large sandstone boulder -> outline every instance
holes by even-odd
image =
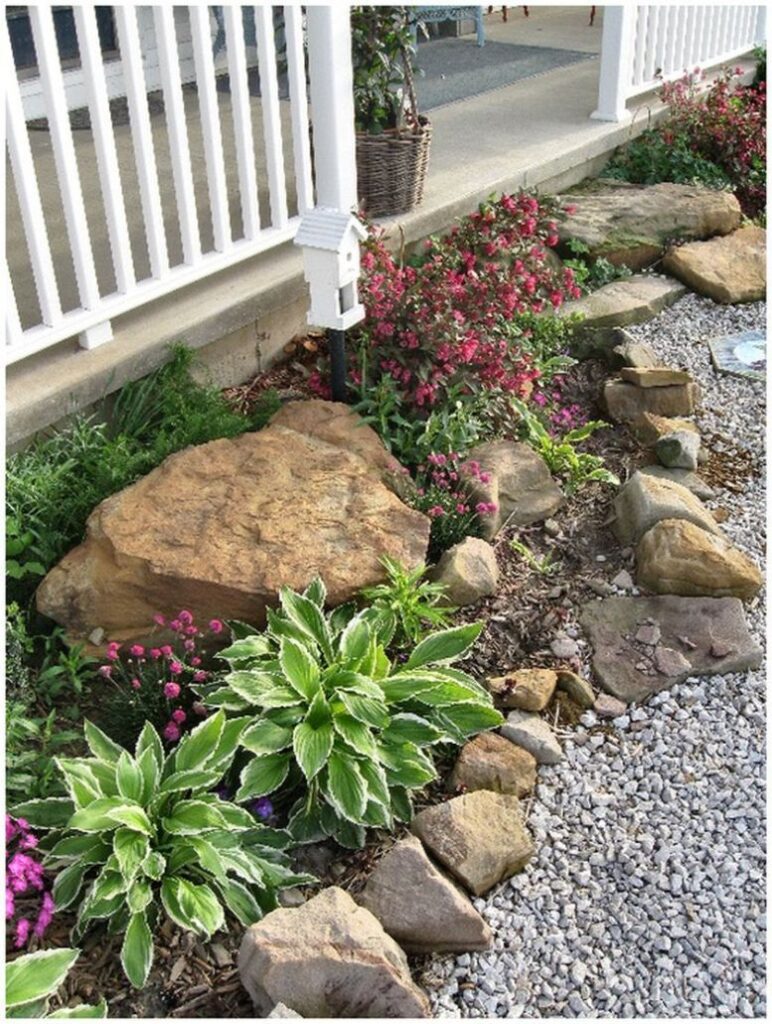
[[[481,470],[491,476],[487,483],[475,478],[468,480],[473,501],[496,504],[496,512],[482,517],[483,535],[487,540],[493,539],[506,522],[519,527],[550,517],[562,503],[563,495],[558,485],[554,481],[544,460],[526,444],[503,440],[478,445],[469,452],[468,462],[479,462]]]
[[[669,183],[645,186],[616,182],[604,182],[598,190],[561,198],[577,208],[558,226],[562,245],[575,238],[587,246],[592,257],[604,257],[616,265],[626,265],[635,271],[654,263],[661,256],[671,239],[697,240],[730,233],[740,226],[741,212],[738,201],[732,194],[697,186]]]
[[[488,949],[492,943],[492,934],[489,927],[473,906],[468,897],[429,860],[420,841],[413,836],[408,836],[389,850],[377,864],[360,898],[360,903],[380,921],[384,928],[406,951],[414,953],[458,952]]]
[[[690,522],[679,520],[661,520],[641,538],[636,551],[638,582],[648,589],[661,594],[669,593],[687,596],[734,597],[750,600],[757,594],[763,582],[761,573],[752,561],[724,538],[707,532]]]
[[[622,546],[637,543],[643,535],[661,520],[684,519],[707,531],[718,535],[721,531],[714,517],[689,490],[670,480],[636,472],[625,485],[614,500],[615,517],[614,530]]]
[[[465,744],[460,753],[449,781],[450,789],[467,791],[486,790],[511,794],[521,797],[532,791],[536,781],[536,761],[532,754],[495,732],[483,732]]]
[[[693,290],[718,302],[726,304],[763,300],[766,292],[766,230],[760,227],[748,225],[724,237],[704,242],[695,242],[671,249],[663,261],[664,268]]]
[[[265,1012],[280,1001],[306,1018],[376,1018],[409,1017],[422,1018],[430,1016],[428,1000],[423,992],[412,982],[405,954],[368,910],[358,906],[346,892],[336,887],[329,887],[297,909],[276,909],[246,931],[239,954],[239,970],[242,982],[260,1011]]]
[[[521,870],[532,856],[534,848],[532,840],[525,828],[519,801],[515,796],[480,790],[463,795],[421,811],[413,820],[411,828],[437,860],[441,863],[475,895],[482,895],[497,883]]]
[[[332,606],[353,597],[360,588],[385,578],[380,558],[386,554],[413,567],[425,559],[429,530],[429,519],[408,507],[381,481],[381,468],[352,450],[363,435],[352,418],[349,429],[357,442],[335,444],[277,424],[236,438],[218,440],[174,454],[142,480],[101,503],[89,518],[85,542],[68,554],[46,577],[37,591],[38,609],[64,626],[72,639],[84,639],[100,626],[110,640],[146,639],[155,612],[174,613],[184,606],[199,619],[232,618],[261,624],[281,585],[302,589],[318,574],[324,578]]]

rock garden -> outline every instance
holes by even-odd
[[[727,181],[640,174],[641,158],[624,150],[605,177],[561,196],[502,195],[408,254],[372,227],[362,252],[365,322],[349,334],[349,405],[329,400],[325,340],[312,332],[295,340],[283,364],[225,394],[197,380],[186,348],[150,377],[124,388],[101,419],[82,419],[7,460],[7,737],[6,899],[9,1015],[152,1017],[755,1017],[765,1016],[764,741],[765,239],[757,176],[741,178],[714,138],[710,157]],[[665,126],[697,161],[710,158],[684,108],[726,96],[730,78],[699,102],[684,83]]]

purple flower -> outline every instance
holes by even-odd
[[[262,797],[250,803],[250,810],[254,815],[264,821],[268,819],[273,813],[273,805],[271,801],[268,797]]]
[[[164,695],[166,698],[172,700],[177,698],[180,693],[180,685],[173,681],[171,681],[166,683],[163,689]]]
[[[31,922],[26,918],[20,918],[16,924],[14,948],[20,949],[27,943],[31,928]]]
[[[33,931],[35,936],[39,938],[42,937],[51,922],[55,908],[55,904],[53,898],[50,893],[46,892],[42,896],[41,906]]]

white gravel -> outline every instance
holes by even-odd
[[[418,979],[429,991],[437,1017],[765,1017],[765,672],[690,680],[615,719],[613,735],[595,729],[591,712],[566,741],[564,763],[542,767],[529,820],[538,851],[525,871],[475,903],[495,932],[495,945],[491,952],[432,958]],[[630,329],[670,363],[688,367],[704,389],[700,428],[726,436],[731,445],[746,446],[763,465],[765,432],[765,385],[715,373],[705,339],[711,336],[765,325],[765,304],[723,307],[690,294],[652,322]],[[742,481],[743,494],[722,491],[713,502],[731,513],[722,529],[760,564],[765,554],[765,484],[762,478]],[[763,602],[758,600],[746,610],[751,633],[764,644]]]

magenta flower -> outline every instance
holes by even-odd
[[[173,675],[180,675],[183,671],[183,666],[180,662],[176,661],[172,661],[169,666],[169,672]]]
[[[133,689],[137,690],[141,688],[141,680],[135,677],[131,681],[131,685]]]
[[[175,742],[179,739],[181,734],[179,728],[175,722],[171,721],[164,727],[163,734],[165,739],[171,742]]]
[[[207,678],[207,673],[204,671],[197,671],[193,676],[193,681],[197,683],[204,682]]]
[[[192,658],[191,659],[191,665],[195,667],[201,665],[202,662],[200,657],[194,657]]]
[[[200,717],[206,717],[208,713],[206,707],[200,702],[194,702],[192,706],[193,712]]]
[[[113,670],[111,666],[107,665],[103,665],[98,670],[99,674],[105,678],[110,678]]]
[[[19,949],[26,945],[31,931],[31,923],[29,919],[25,918],[19,918],[16,924],[14,947]]]
[[[165,645],[160,648],[162,655],[170,658],[173,654],[173,648],[169,645]]]
[[[173,721],[179,725],[183,724],[186,720],[187,716],[184,710],[180,709],[175,709],[172,713],[171,717]]]
[[[179,684],[173,681],[171,681],[166,683],[163,689],[164,695],[166,698],[172,700],[177,698],[181,691]]]
[[[220,620],[216,619],[209,620],[208,626],[210,631],[216,634],[218,634],[222,632],[224,628],[223,624]]]
[[[161,648],[151,648],[149,652],[150,656],[153,660],[158,660],[162,655]]]
[[[166,620],[164,616],[157,612],[153,617],[153,621],[158,625],[162,627],[166,626]]]
[[[184,611],[180,611],[177,617],[180,623],[186,625],[190,625],[193,621],[193,616],[191,612],[187,610],[182,610]]]
[[[143,645],[139,644],[133,644],[130,649],[130,654],[135,657],[142,657],[145,653],[145,649]]]

